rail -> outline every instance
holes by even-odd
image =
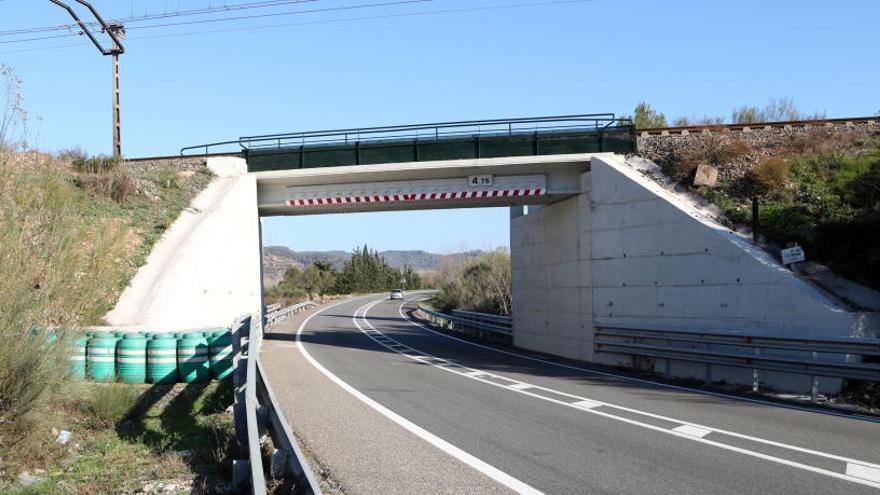
[[[320,495],[322,491],[292,433],[270,384],[265,380],[259,354],[264,329],[283,318],[315,306],[314,302],[305,302],[266,314],[264,326],[261,318],[249,315],[238,319],[233,327],[233,362],[234,402],[233,409],[238,455],[233,467],[234,484],[239,492],[247,489],[255,495],[266,495],[267,487],[262,448],[265,435],[270,435],[274,447],[268,470],[274,480],[291,480],[294,486],[291,493],[299,493]]]
[[[655,329],[600,326],[595,329],[594,352],[665,359],[665,375],[670,375],[671,362],[680,361],[705,364],[705,382],[711,383],[712,366],[744,368],[753,370],[753,391],[757,392],[760,386],[759,371],[769,371],[803,375],[811,377],[811,399],[815,401],[818,393],[819,377],[880,382],[880,363],[864,362],[863,358],[880,358],[880,339],[862,338],[820,338],[771,336],[755,334],[712,331],[660,330]]]
[[[641,136],[649,135],[678,134],[697,132],[724,130],[729,131],[742,131],[746,129],[778,128],[815,126],[880,123],[880,115],[871,117],[839,118],[804,120],[751,123],[715,124],[649,128],[637,128],[636,133]]]
[[[459,331],[473,332],[482,338],[489,336],[499,336],[508,341],[513,335],[511,320],[505,316],[454,310],[452,314],[447,314],[436,311],[420,303],[416,310],[422,318],[443,328]],[[496,321],[486,321],[492,318]]]

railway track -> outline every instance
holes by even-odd
[[[644,137],[654,135],[669,135],[724,131],[739,131],[775,128],[801,128],[811,126],[816,127],[842,125],[868,124],[873,123],[880,124],[880,115],[870,117],[840,118],[809,120],[733,124],[717,124],[637,129],[637,136]],[[233,152],[218,152],[187,155],[172,155],[130,158],[126,161],[133,162],[142,162],[168,160],[208,158],[215,157],[232,157],[241,156],[241,153]]]
[[[801,128],[809,126],[818,127],[840,125],[874,123],[880,123],[880,115],[871,117],[842,118],[807,120],[753,123],[696,125],[692,126],[668,127],[637,129],[637,135],[641,136],[652,135],[697,133],[719,131],[740,131],[753,129],[782,128]]]

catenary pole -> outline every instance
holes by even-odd
[[[113,153],[114,158],[118,159],[122,158],[121,133],[121,124],[120,105],[121,107],[119,68],[119,56],[125,52],[121,41],[125,33],[124,26],[120,23],[107,24],[96,9],[88,2],[84,0],[74,0],[78,3],[86,7],[101,26],[101,31],[110,36],[113,45],[108,49],[103,46],[71,7],[67,4],[59,0],[49,0],[53,3],[66,10],[84,33],[104,56],[112,56],[112,119]]]

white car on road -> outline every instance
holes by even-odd
[[[403,298],[403,293],[401,289],[393,289],[390,294],[389,300],[402,300]]]

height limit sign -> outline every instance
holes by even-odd
[[[493,187],[493,175],[475,175],[468,177],[468,187]]]

